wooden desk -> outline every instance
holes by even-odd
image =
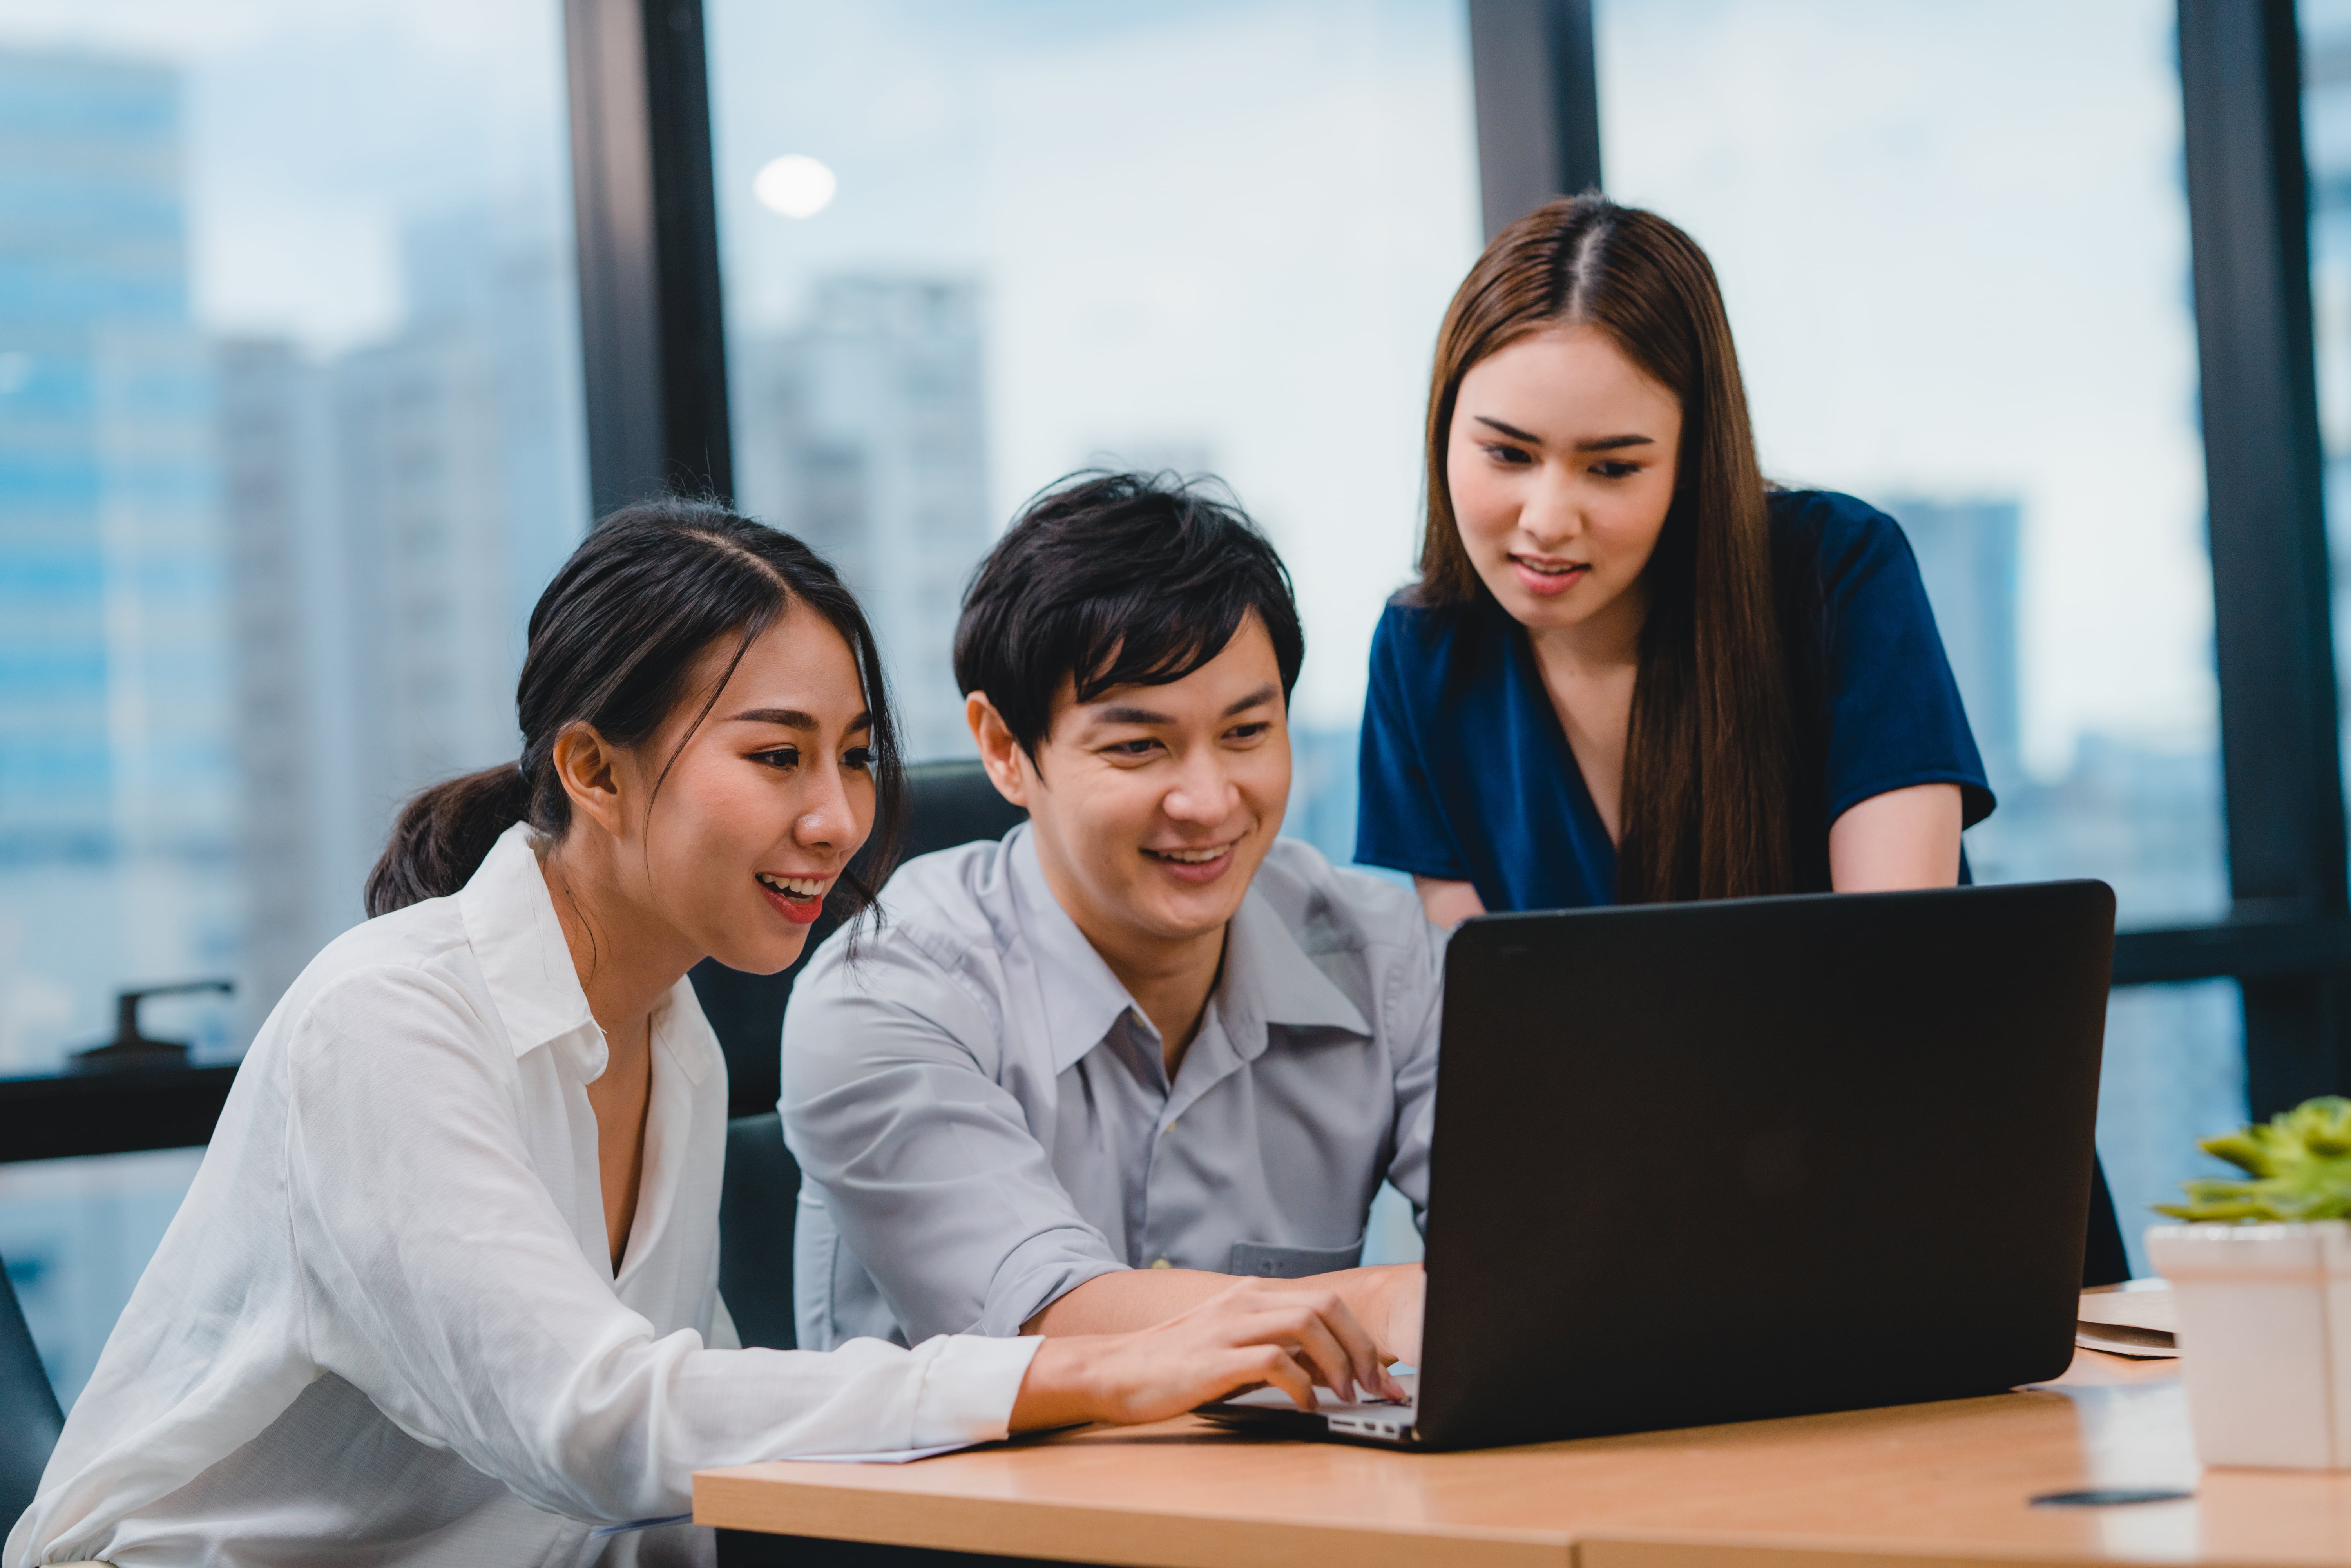
[[[1146,1568],[1270,1568],[1326,1563],[1361,1568],[1443,1563],[1448,1568],[1887,1568],[1898,1564],[2189,1563],[2251,1565],[2351,1563],[2351,1476],[2198,1470],[2175,1362],[2137,1364],[2084,1350],[2058,1383],[1980,1399],[1458,1454],[1422,1454],[1239,1437],[1190,1417],[1144,1428],[1087,1428],[902,1466],[770,1464],[705,1472],[695,1482],[695,1520],[730,1529]],[[2194,1500],[2099,1509],[2032,1508],[2032,1495],[2096,1485],[2195,1488]]]

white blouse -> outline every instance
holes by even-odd
[[[36,1500],[0,1554],[8,1568],[95,1558],[117,1564],[292,1563],[326,1545],[342,1563],[585,1563],[629,1538],[599,1528],[686,1513],[694,1470],[795,1455],[877,1452],[999,1438],[1038,1341],[938,1336],[911,1350],[862,1339],[829,1353],[705,1348],[731,1336],[717,1293],[717,1225],[728,1092],[722,1053],[685,980],[656,1009],[642,1192],[619,1276],[611,1269],[589,1085],[607,1061],[525,828],[507,832],[465,890],[357,926],[312,961],[269,1017],[243,1064],[198,1175],[72,1411]]]

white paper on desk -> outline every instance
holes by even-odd
[[[810,1455],[789,1456],[789,1462],[895,1464],[908,1462],[956,1451],[975,1446],[970,1443],[956,1443],[917,1449],[859,1454]]]

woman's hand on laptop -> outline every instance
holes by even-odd
[[[1012,1411],[1012,1430],[1030,1430],[1089,1421],[1135,1423],[1166,1418],[1217,1398],[1259,1385],[1278,1386],[1303,1409],[1315,1408],[1314,1385],[1328,1386],[1343,1399],[1401,1397],[1402,1390],[1386,1373],[1377,1345],[1341,1291],[1309,1281],[1242,1281],[1155,1327],[1127,1333],[1048,1337],[1030,1364]]]

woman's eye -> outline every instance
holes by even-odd
[[[869,771],[873,764],[873,750],[870,747],[861,747],[852,748],[843,754],[841,761],[844,767],[856,770]]]
[[[1489,445],[1484,449],[1496,462],[1510,465],[1525,465],[1532,461],[1531,455],[1520,447],[1505,445]]]
[[[799,748],[795,747],[785,747],[753,754],[750,759],[765,766],[779,768],[788,768],[797,767],[801,759]]]
[[[1607,479],[1617,479],[1625,477],[1640,472],[1640,465],[1619,461],[1606,461],[1593,465],[1590,471],[1597,476]]]

